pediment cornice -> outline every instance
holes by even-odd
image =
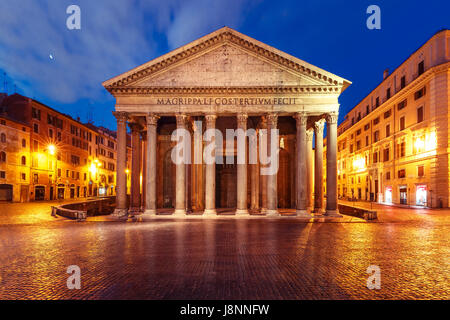
[[[334,94],[336,95],[340,93],[340,88],[337,86],[305,86],[261,87],[135,87],[125,86],[109,87],[108,89],[112,94],[117,95],[162,94],[285,94],[290,93],[297,94],[295,93],[318,94]]]
[[[124,90],[123,88],[127,86],[132,86],[137,82],[185,60],[187,61],[221,44],[231,43],[292,71],[295,73],[309,77],[318,81],[327,87],[332,86],[339,87],[339,91],[343,91],[347,86],[351,84],[349,81],[337,76],[281,51],[249,37],[242,34],[228,27],[224,27],[214,32],[166,54],[127,72],[104,82],[103,85],[111,93]],[[133,88],[133,90],[144,90],[137,88]]]

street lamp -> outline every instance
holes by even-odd
[[[56,151],[56,149],[55,145],[51,144],[50,143],[47,147],[47,150],[50,156],[54,156]],[[53,193],[56,191],[57,194],[57,158],[55,161],[54,173],[55,189],[52,193]],[[51,198],[53,199],[53,194],[51,194]],[[49,183],[52,184],[52,182]]]
[[[51,144],[49,145],[48,146],[48,151],[50,155],[54,155],[55,153],[56,148],[55,145]]]

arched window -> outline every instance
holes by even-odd
[[[26,165],[26,158],[27,157],[23,156],[21,158],[21,163],[22,165]]]
[[[1,153],[0,151],[0,162],[6,162],[6,153],[2,151]]]
[[[26,140],[24,139],[22,139],[22,147],[25,148],[26,148]]]
[[[7,142],[6,141],[6,134],[5,133],[1,133],[0,137],[0,141],[3,143]]]

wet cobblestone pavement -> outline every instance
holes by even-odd
[[[0,299],[450,299],[450,226],[448,212],[444,211],[427,215],[424,219],[389,220],[378,222],[326,223],[306,223],[291,219],[249,219],[179,220],[157,219],[153,221],[138,222],[88,221],[83,223],[46,217],[44,204],[34,211],[35,220],[26,224],[14,214],[6,214],[14,206],[0,205]],[[66,272],[68,265],[78,265],[81,269],[81,290],[70,290],[65,286],[68,276]],[[368,265],[378,265],[381,269],[381,290],[369,290],[366,286]]]

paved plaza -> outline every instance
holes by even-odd
[[[358,219],[345,219],[343,223],[335,220],[311,223],[285,217],[276,219],[265,218],[237,219],[229,218],[207,219],[157,219],[142,222],[134,221],[121,222],[109,221],[103,218],[90,218],[85,223],[50,217],[50,203],[29,203],[25,204],[0,204],[0,299],[450,299],[450,260],[450,212],[446,210],[417,210],[376,205],[379,215],[379,222],[368,222]],[[70,264],[81,267],[81,290],[67,290],[67,268]],[[372,264],[381,268],[381,290],[369,290],[366,286],[367,277],[366,270]]]

